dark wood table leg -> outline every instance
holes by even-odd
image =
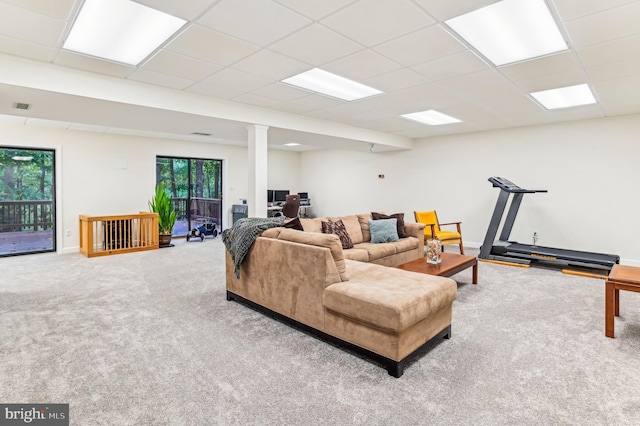
[[[618,291],[613,283],[606,281],[605,286],[605,334],[607,337],[614,338],[614,314],[618,309],[616,302],[616,298]]]
[[[478,265],[477,263],[473,265],[472,272],[472,284],[477,284],[478,282]]]

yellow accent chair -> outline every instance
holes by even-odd
[[[422,212],[414,211],[414,215],[416,222],[428,225],[424,229],[424,235],[425,243],[428,238],[438,238],[442,243],[442,245],[455,244],[459,245],[460,250],[460,254],[464,254],[463,243],[461,233],[461,222],[439,223],[436,211],[428,211]],[[440,226],[456,225],[457,231],[458,232],[442,230]]]

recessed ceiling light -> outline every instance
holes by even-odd
[[[544,0],[504,0],[448,20],[444,22],[488,59],[497,66],[533,58],[569,49],[554,20]]]
[[[291,147],[296,146],[300,146],[300,144],[298,143],[287,143],[285,144],[284,145],[284,146],[288,146]]]
[[[283,80],[281,82],[288,84],[318,93],[329,96],[348,101],[356,100],[384,93],[378,90],[362,84],[317,68],[314,68],[307,71]]]
[[[597,103],[587,83],[566,87],[530,93],[530,94],[547,109],[555,109],[572,107]]]
[[[456,123],[461,122],[461,120],[447,115],[434,110],[428,110],[426,111],[418,112],[406,114],[402,115],[402,117],[425,124],[432,125],[440,125]]]
[[[64,49],[135,66],[150,54],[186,23],[184,20],[129,0],[85,0],[83,5],[63,46]]]

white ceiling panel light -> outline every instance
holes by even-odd
[[[347,101],[352,101],[384,93],[378,90],[362,84],[323,70],[318,68],[314,68],[307,71],[282,80],[281,82],[294,86],[332,97]]]
[[[566,50],[568,46],[544,0],[504,0],[459,16],[444,22],[496,66],[512,63]]]
[[[529,94],[547,109],[555,109],[566,108],[584,105],[594,104],[596,101],[591,90],[587,84],[581,84],[577,85],[531,93]]]
[[[129,0],[85,0],[83,5],[62,48],[88,55],[131,65],[137,65],[183,26],[187,21]]]
[[[428,110],[426,111],[418,112],[406,114],[403,114],[402,117],[425,124],[432,125],[441,125],[457,123],[461,122],[461,120],[447,115],[434,110]]]

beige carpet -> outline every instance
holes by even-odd
[[[517,268],[481,263],[479,267],[480,285],[470,285],[470,270],[456,275],[460,290],[454,306],[453,339],[442,341],[423,357],[409,365],[400,379],[395,379],[378,366],[224,298],[223,247],[220,239],[177,243],[174,248],[90,259],[78,254],[44,254],[0,259],[0,403],[70,403],[71,425],[423,425],[640,425],[640,293],[621,292],[621,317],[616,320],[616,340],[604,337],[604,281],[564,275],[556,271]]]

